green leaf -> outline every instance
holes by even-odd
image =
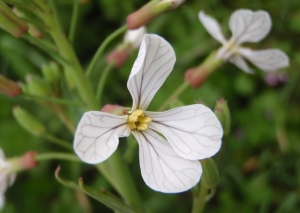
[[[135,212],[132,208],[128,206],[116,196],[108,192],[103,189],[99,190],[95,190],[88,187],[84,185],[83,180],[81,177],[79,180],[79,186],[77,183],[63,179],[59,176],[60,166],[56,169],[55,174],[55,176],[58,182],[67,187],[75,189],[82,191],[105,205],[110,208],[119,213],[135,213]]]

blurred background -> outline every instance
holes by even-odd
[[[231,112],[231,133],[223,139],[222,149],[214,158],[219,168],[220,180],[213,198],[207,203],[204,212],[213,212],[230,213],[236,211],[243,213],[296,213],[300,211],[300,51],[300,0],[242,0],[238,1],[228,0],[187,0],[183,6],[158,18],[147,25],[148,33],[159,34],[168,40],[174,48],[177,58],[175,68],[150,105],[148,110],[156,110],[183,81],[184,73],[188,68],[198,66],[209,53],[220,46],[206,31],[198,19],[198,12],[202,10],[218,20],[227,39],[231,36],[228,25],[229,16],[237,9],[244,8],[255,10],[265,10],[269,12],[273,23],[272,29],[266,38],[258,43],[244,44],[254,49],[279,48],[290,56],[290,67],[270,75],[251,65],[255,71],[254,75],[246,74],[233,65],[226,63],[216,72],[198,89],[188,89],[179,99],[186,104],[203,103],[213,109],[217,98],[226,98]],[[9,213],[46,212],[87,212],[79,205],[78,199],[84,203],[90,202],[92,208],[91,212],[113,212],[90,197],[87,201],[71,189],[61,185],[54,179],[54,170],[60,164],[62,168],[61,176],[70,180],[77,181],[79,177],[83,177],[86,184],[94,188],[111,190],[107,182],[92,166],[81,163],[72,163],[60,161],[44,161],[32,170],[18,174],[16,182],[6,193],[7,202],[2,212]],[[72,143],[73,137],[47,107],[22,97],[10,98],[0,94],[0,146],[8,157],[19,156],[29,150],[42,152],[66,151],[28,133],[15,120],[12,113],[13,106],[20,106],[30,112],[45,124],[49,132]],[[141,7],[149,1],[135,0],[91,0],[87,3],[80,5],[79,21],[74,42],[74,47],[79,58],[83,65],[87,65],[100,44],[108,35],[125,23],[127,15]],[[24,39],[17,39],[0,30],[0,74],[19,82],[24,82],[28,74],[41,76],[41,66],[51,60],[47,54]],[[124,160],[129,165],[143,200],[149,212],[162,213],[166,212],[183,213],[191,211],[192,195],[190,191],[178,194],[165,194],[153,191],[143,182],[140,172],[137,148]],[[121,68],[115,69],[110,73],[104,89],[103,104],[115,104],[131,106],[131,97],[126,88],[126,82],[137,54],[136,50]],[[58,0],[58,7],[64,28],[68,30],[72,13],[72,0]],[[119,37],[108,48],[104,56],[97,64],[97,71],[93,73],[94,85],[105,66],[107,56],[123,38]],[[127,146],[138,147],[133,139],[121,139],[120,150],[126,154]],[[74,122],[78,121],[79,117],[74,117]]]

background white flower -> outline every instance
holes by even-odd
[[[14,183],[16,176],[16,174],[10,172],[11,166],[11,164],[7,161],[6,160],[5,156],[1,148],[0,149],[0,210],[2,209],[5,203],[5,196],[4,194],[8,186],[10,186]]]
[[[132,110],[128,111],[127,115],[119,116],[114,115],[103,112],[93,111],[85,113],[79,123],[75,134],[74,143],[74,149],[78,156],[84,161],[88,163],[100,163],[107,159],[117,148],[119,141],[118,137],[127,137],[131,132],[135,137],[139,144],[139,153],[142,176],[147,185],[155,190],[168,193],[185,191],[194,186],[200,179],[202,170],[199,159],[208,158],[215,154],[220,149],[223,131],[220,123],[213,112],[208,108],[201,104],[197,104],[175,108],[165,112],[150,112],[146,110],[150,102],[156,93],[172,70],[176,59],[174,51],[168,42],[156,35],[145,35],[135,62],[128,80],[127,85],[133,100]],[[160,132],[164,137],[156,133]]]
[[[220,26],[216,20],[206,14],[202,11],[199,12],[199,18],[202,23],[211,36],[224,45],[218,50],[217,57],[226,60],[228,60],[247,73],[251,73],[253,72],[248,66],[244,58],[248,60],[264,71],[276,71],[281,68],[289,66],[289,57],[283,52],[281,50],[275,49],[260,50],[258,51],[247,48],[241,47],[241,44],[245,42],[257,42],[263,39],[269,32],[272,24],[271,19],[268,13],[264,11],[258,11],[254,12],[246,9],[241,9],[234,12],[231,16],[229,22],[229,26],[233,36],[228,40],[226,40],[221,31]]]

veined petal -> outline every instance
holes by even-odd
[[[246,42],[257,42],[264,38],[269,32],[272,24],[271,19],[268,13],[264,11],[258,11],[254,12],[250,10],[241,9],[234,12],[231,16],[229,22],[229,26],[232,33],[233,34],[231,39],[238,45],[239,44]]]
[[[198,15],[199,18],[201,22],[210,35],[218,41],[223,44],[227,41],[226,40],[223,35],[221,31],[220,25],[219,24],[215,19],[210,16],[206,15],[204,11],[200,11]]]
[[[168,193],[173,193],[185,191],[189,189],[195,185],[200,179],[202,172],[202,168],[200,163],[198,160],[194,161],[185,159],[178,155],[173,149],[170,145],[165,139],[149,129],[144,131],[131,131],[136,138],[139,144],[139,150],[140,164],[142,176],[146,184],[151,188],[157,191]]]
[[[163,112],[145,112],[146,115],[152,118],[152,122],[148,124],[148,127],[162,133],[177,153],[184,158],[191,160],[196,160],[210,157],[218,151],[221,145],[221,139],[223,135],[223,130],[219,121],[213,112],[205,106],[200,104],[185,106],[176,108]]]
[[[239,53],[242,55],[262,70],[267,72],[276,71],[281,68],[289,66],[289,57],[282,51],[277,49],[257,50],[252,50],[249,48],[240,48],[240,49]]]
[[[170,44],[162,38],[156,35],[148,35],[150,34],[144,36],[143,41],[140,48],[138,56],[134,64],[129,77],[127,84],[129,90],[133,99],[133,103],[132,110],[139,109],[145,110],[148,106],[154,95],[164,82],[167,77],[172,70],[176,59],[174,51]]]
[[[127,124],[127,116],[118,116],[102,112],[95,111],[85,112],[78,125],[75,135],[74,142],[73,146],[76,153],[82,160],[88,163],[99,163],[107,159],[116,149],[118,145],[119,141],[118,137],[126,137],[130,134],[130,130]]]
[[[229,60],[230,62],[234,64],[239,68],[245,72],[248,73],[252,74],[253,72],[253,70],[249,68],[249,67],[247,63],[241,56],[235,55],[236,56],[232,56]]]

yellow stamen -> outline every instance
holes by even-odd
[[[152,121],[153,120],[149,117],[144,117],[144,111],[139,109],[135,110],[130,114],[129,112],[128,119],[128,125],[130,129],[145,130],[148,128],[148,125],[146,125]]]
[[[146,130],[148,128],[147,124],[139,124],[137,127],[138,130]]]
[[[131,115],[138,116],[136,117],[140,116],[143,116],[143,110],[138,109],[138,110],[133,111]]]
[[[136,115],[131,114],[128,118],[128,122],[136,122],[138,120],[138,116]]]
[[[145,117],[141,119],[140,123],[145,124],[147,124],[151,122],[153,120],[149,117]]]
[[[137,128],[134,122],[128,122],[129,128],[132,129],[136,129]]]

